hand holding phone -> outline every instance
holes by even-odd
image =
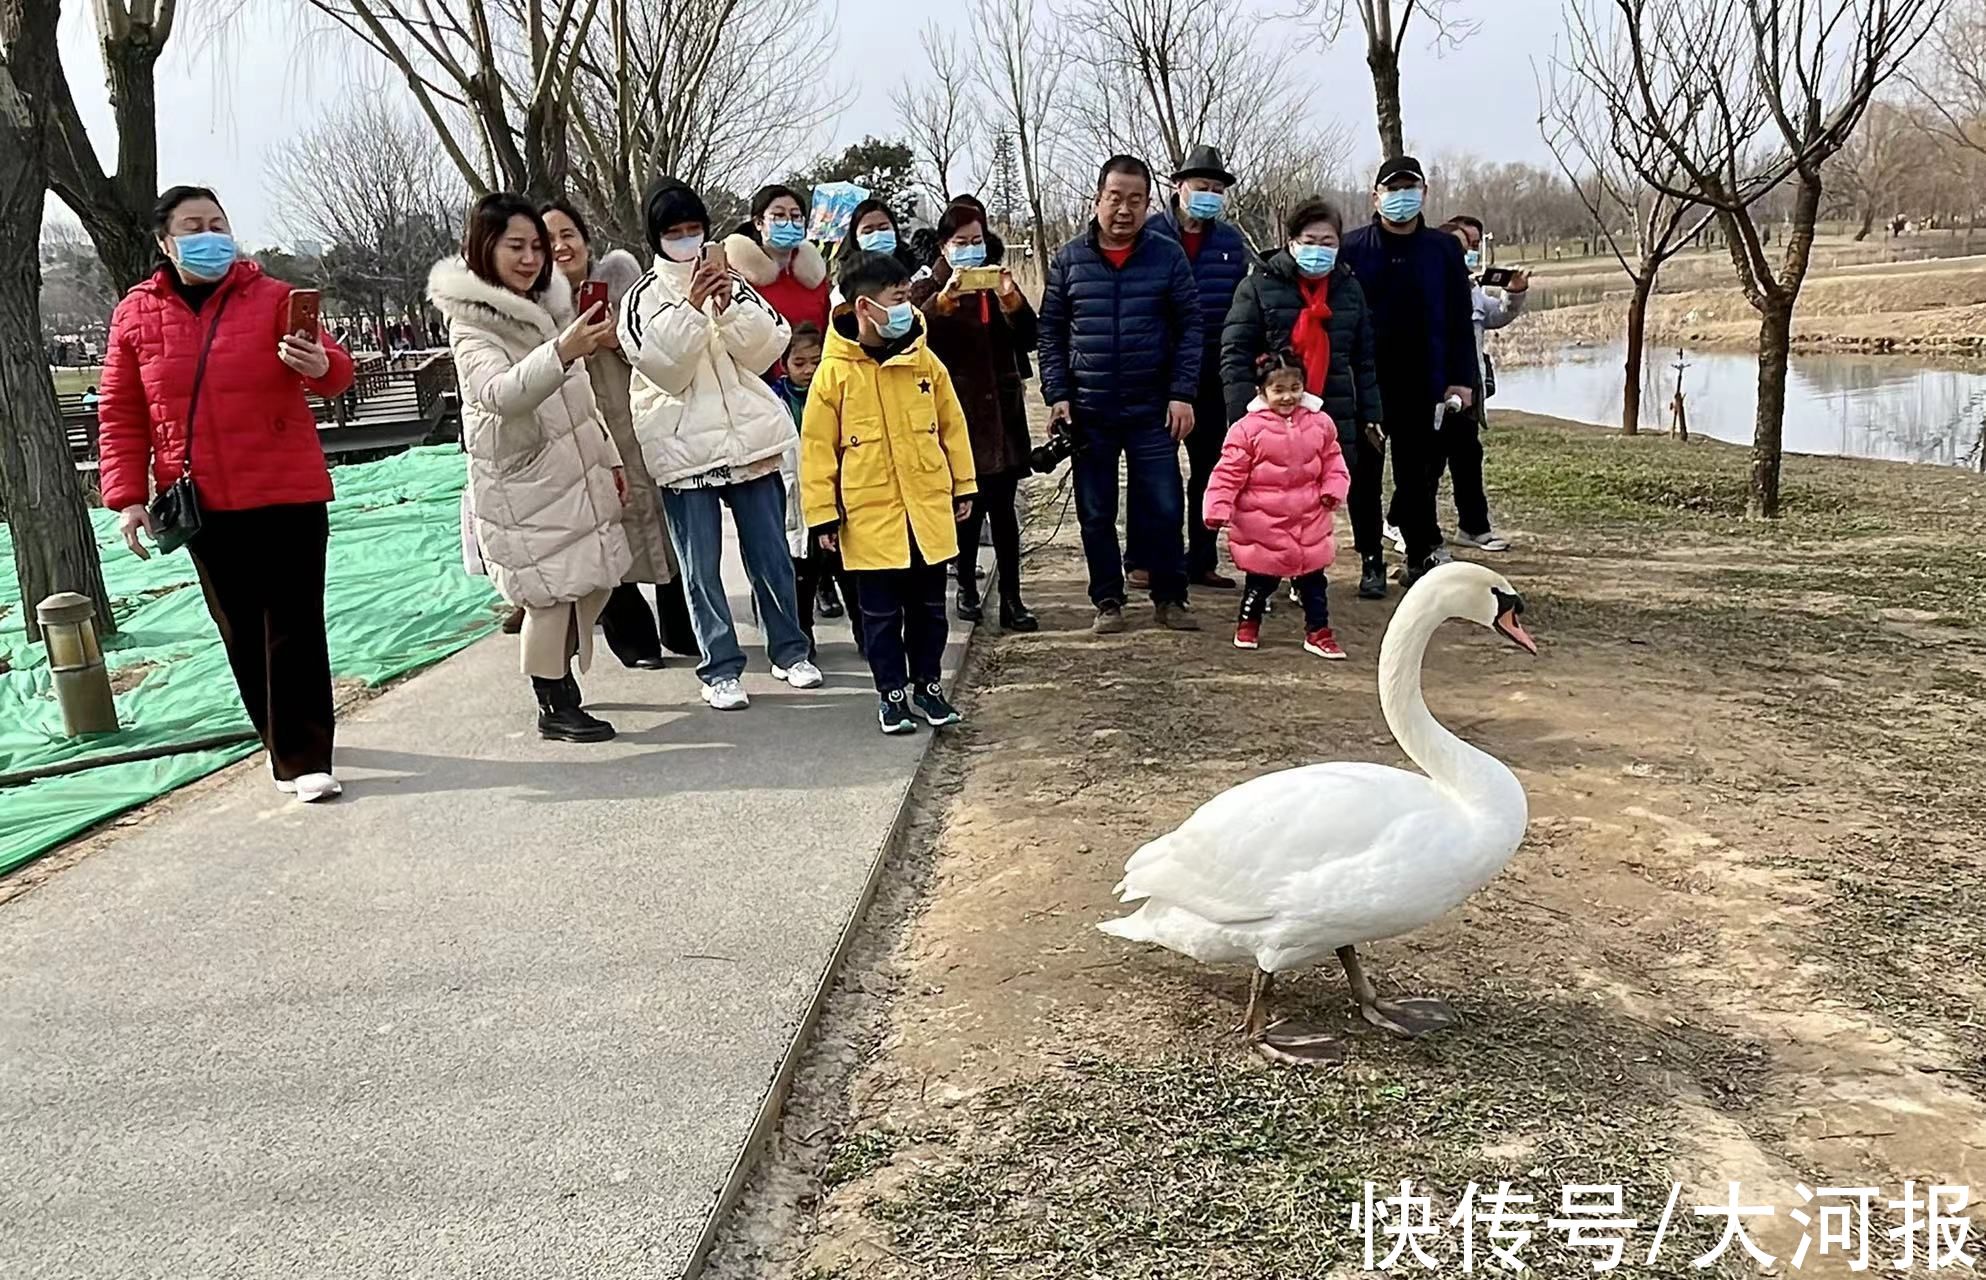
[[[321,291],[313,289],[292,289],[289,293],[283,313],[282,336],[295,335],[307,338],[314,342],[319,339],[320,325]]]
[[[603,281],[587,280],[580,285],[576,300],[577,312],[582,317],[588,316],[596,307],[601,314],[595,319],[606,317],[609,300],[609,291],[607,283]]]
[[[1480,282],[1484,287],[1508,289],[1515,278],[1521,274],[1518,270],[1508,268],[1492,267],[1485,269],[1480,278]]]

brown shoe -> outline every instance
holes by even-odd
[[[1151,577],[1148,570],[1138,569],[1129,572],[1126,579],[1128,587],[1133,590],[1148,591],[1151,586]]]
[[[1221,590],[1232,590],[1238,585],[1235,580],[1216,571],[1210,570],[1199,575],[1192,580],[1192,585],[1205,588]]]
[[[1176,631],[1201,631],[1201,622],[1186,603],[1168,604],[1161,603],[1155,606],[1157,623],[1163,628]]]
[[[1099,636],[1119,634],[1127,629],[1121,606],[1107,604],[1097,608],[1092,626],[1092,633]]]

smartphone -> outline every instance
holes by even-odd
[[[321,292],[314,289],[291,289],[284,313],[283,335],[302,334],[314,340],[319,336],[320,324]]]
[[[984,291],[997,289],[1001,285],[1002,269],[996,265],[955,269],[954,274],[958,279],[957,288],[961,291]]]
[[[1480,283],[1485,287],[1506,288],[1513,282],[1517,270],[1511,268],[1491,267],[1484,270],[1480,278]]]
[[[589,280],[581,284],[577,297],[577,312],[581,318],[588,316],[596,307],[600,308],[600,315],[595,319],[604,319],[609,301],[609,290],[606,282]]]
[[[701,263],[706,266],[714,265],[723,270],[728,270],[728,262],[722,244],[717,242],[708,242],[702,252]]]

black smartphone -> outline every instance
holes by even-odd
[[[1512,282],[1517,274],[1516,269],[1496,267],[1491,267],[1484,270],[1480,278],[1480,282],[1484,287],[1507,288]]]

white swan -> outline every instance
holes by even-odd
[[[1099,924],[1101,931],[1129,940],[1155,943],[1204,963],[1252,962],[1256,968],[1242,1029],[1266,1056],[1308,1065],[1342,1058],[1342,1048],[1332,1037],[1289,1022],[1264,1025],[1274,975],[1310,966],[1336,952],[1366,1020],[1400,1034],[1413,1036],[1454,1024],[1456,1016],[1438,999],[1381,999],[1359,967],[1356,944],[1403,934],[1441,918],[1491,879],[1513,857],[1528,823],[1526,795],[1508,767],[1444,729],[1428,711],[1421,690],[1421,666],[1429,638],[1444,621],[1458,617],[1492,628],[1535,655],[1536,646],[1519,621],[1524,603],[1504,577],[1478,565],[1454,561],[1430,571],[1408,594],[1384,633],[1379,664],[1379,700],[1388,725],[1403,750],[1425,774],[1358,761],[1317,764],[1259,776],[1211,798],[1175,830],[1144,845],[1131,857],[1116,892],[1123,903],[1143,901],[1132,915]]]

